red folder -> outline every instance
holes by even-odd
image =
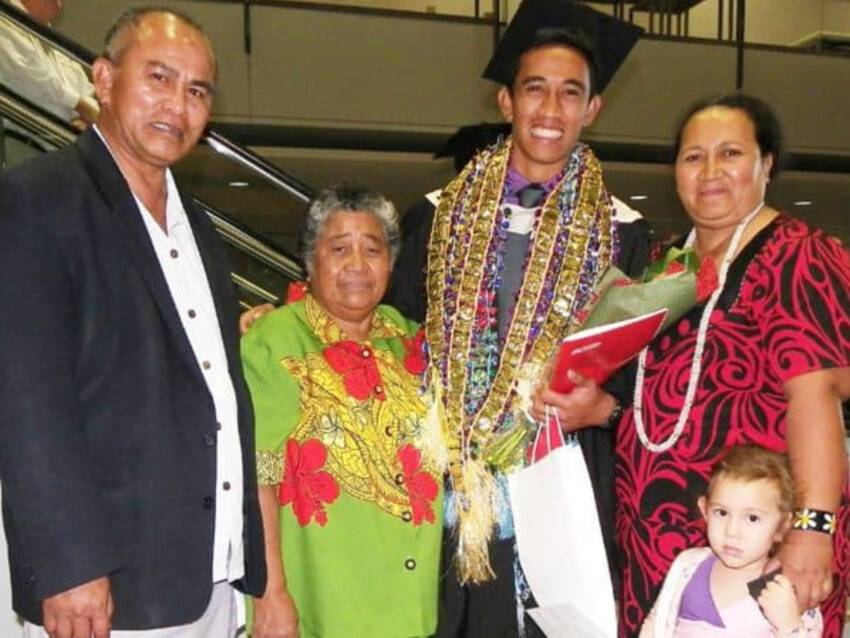
[[[616,371],[637,355],[657,334],[667,314],[667,309],[663,308],[653,312],[636,317],[574,333],[563,340],[558,354],[550,386],[555,392],[568,393],[575,386],[566,373],[571,370],[592,379],[598,384],[602,384]]]

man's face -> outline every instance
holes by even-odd
[[[47,25],[56,19],[62,8],[63,0],[24,0],[23,3],[29,14],[34,20],[44,25]]]
[[[579,139],[582,129],[593,122],[601,105],[601,97],[589,97],[590,76],[587,62],[581,54],[566,46],[550,45],[528,51],[521,57],[519,69],[512,88],[503,87],[498,94],[499,105],[503,115],[511,124],[514,141],[512,164],[525,178],[535,182],[544,182],[558,174],[565,165]]]
[[[102,109],[98,124],[106,136],[114,153],[139,168],[164,168],[173,164],[190,152],[202,134],[210,115],[215,74],[213,57],[207,41],[201,33],[169,14],[157,14],[145,16],[138,28],[127,34],[128,41],[119,59],[113,62],[99,57],[93,68],[95,87]]]

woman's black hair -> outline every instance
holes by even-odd
[[[703,99],[690,106],[680,121],[675,139],[674,152],[674,157],[678,155],[681,145],[684,128],[695,115],[702,111],[712,107],[724,107],[743,111],[754,125],[756,141],[761,153],[762,157],[772,156],[773,163],[768,177],[773,178],[778,174],[783,157],[783,136],[779,120],[771,107],[764,101],[751,95],[740,93],[733,93]]]

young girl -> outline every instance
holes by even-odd
[[[699,507],[706,521],[709,547],[687,549],[678,556],[671,567],[654,608],[641,629],[640,638],[742,637],[753,638],[819,638],[822,633],[822,619],[817,608],[800,614],[793,585],[780,573],[770,579],[755,601],[751,596],[747,584],[760,578],[776,546],[790,527],[794,498],[793,487],[786,456],[749,444],[731,447],[713,469],[706,496],[699,498]]]

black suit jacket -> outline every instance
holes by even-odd
[[[29,621],[40,623],[42,599],[108,573],[115,603],[114,629],[143,629],[188,623],[203,614],[211,592],[215,499],[217,427],[213,401],[196,362],[131,191],[98,135],[87,131],[71,146],[23,165],[0,177],[0,462],[4,523],[8,540],[14,609]],[[231,376],[236,390],[245,481],[244,529],[246,577],[237,585],[249,593],[261,594],[265,581],[262,529],[257,497],[252,412],[238,357],[237,307],[223,248],[205,214],[186,201],[185,207],[202,258],[220,322]]]

